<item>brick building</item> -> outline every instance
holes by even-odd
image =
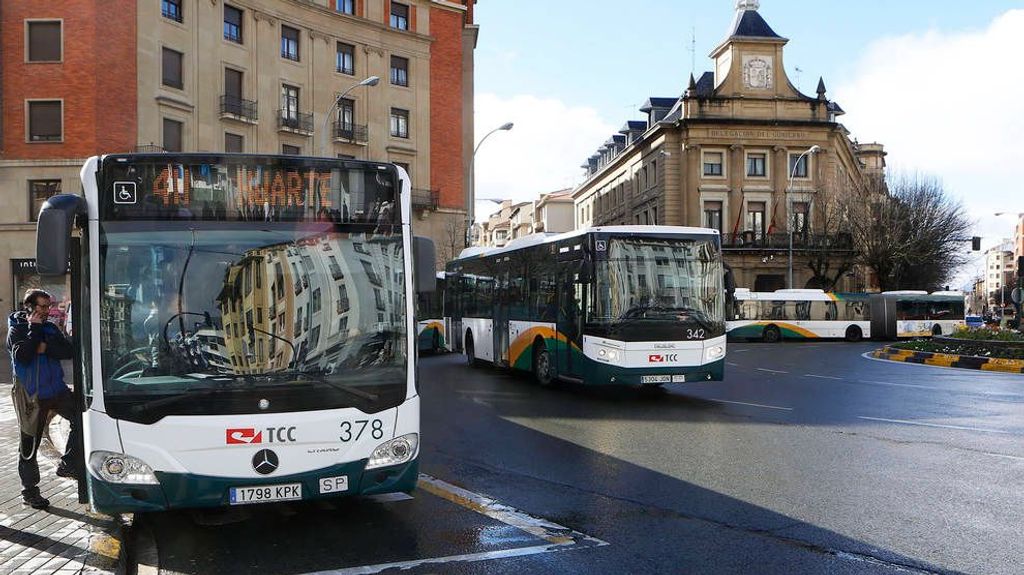
[[[198,0],[69,0],[58,2],[3,0],[0,10],[0,308],[11,309],[18,291],[41,281],[34,274],[34,219],[43,200],[54,193],[79,191],[78,172],[84,159],[91,155],[134,151],[215,151],[324,155],[396,162],[412,174],[416,233],[440,239],[448,222],[464,223],[473,132],[473,56],[477,34],[471,0],[233,0],[227,3]],[[329,118],[325,116],[333,101],[347,91],[342,107]],[[368,76],[379,76],[379,85],[350,89]]]
[[[827,246],[831,253],[850,252],[849,240],[832,233],[823,225],[825,200],[832,194],[866,194],[868,178],[884,175],[885,151],[880,144],[857,144],[838,120],[844,112],[837,103],[828,99],[824,81],[819,81],[815,95],[802,94],[788,79],[784,65],[784,48],[789,41],[776,33],[760,14],[757,0],[739,0],[729,36],[712,52],[713,70],[690,79],[681,97],[651,97],[640,110],[647,118],[628,121],[583,164],[587,180],[574,191],[576,226],[660,224],[711,227],[722,231],[726,262],[732,266],[738,286],[765,292],[786,287],[791,252],[794,288],[814,287],[816,280],[808,266],[809,256]],[[836,290],[868,290],[874,283],[863,270],[853,270],[836,281]],[[794,250],[789,250],[791,230]]]

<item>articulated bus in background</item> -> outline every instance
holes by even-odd
[[[964,324],[964,296],[957,292],[939,292],[909,291],[874,293],[832,293],[811,289],[779,290],[772,292],[752,292],[746,289],[737,289],[727,325],[729,337],[735,339],[755,339],[767,342],[776,342],[786,339],[842,338],[853,343],[868,337],[881,340],[949,334]]]
[[[38,266],[41,274],[65,274],[70,255],[77,345],[74,390],[83,410],[85,469],[79,497],[106,513],[217,506],[411,490],[416,485],[419,445],[419,399],[415,376],[414,270],[418,288],[429,290],[435,278],[433,244],[410,235],[410,183],[404,171],[390,164],[312,158],[226,154],[154,154],[93,157],[81,171],[84,196],[60,195],[48,199],[38,218]]]
[[[445,288],[445,272],[438,272],[436,276],[436,288],[433,292],[417,294],[417,335],[418,347],[420,351],[429,351],[435,353],[445,350],[447,345],[445,335],[443,305],[443,296]]]
[[[542,385],[558,379],[593,384],[653,385],[723,379],[725,350],[725,297],[719,235],[715,230],[661,226],[595,227],[559,235],[538,234],[517,240],[500,249],[469,248],[447,266],[445,305],[447,331],[451,348],[465,353],[471,366],[481,361],[532,373]]]

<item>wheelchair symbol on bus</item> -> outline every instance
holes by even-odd
[[[114,204],[137,204],[137,182],[114,182]]]

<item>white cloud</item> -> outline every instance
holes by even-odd
[[[881,39],[871,44],[860,59],[853,80],[835,90],[834,96],[849,114],[841,119],[862,142],[876,140],[886,145],[890,167],[935,175],[942,179],[949,191],[961,198],[978,225],[976,233],[985,237],[985,247],[998,243],[998,237],[1012,236],[1014,218],[994,218],[995,211],[1024,212],[1024,181],[1019,176],[1024,160],[1024,74],[1015,59],[1024,51],[1024,10],[1016,9],[1003,13],[982,30],[925,33]]]
[[[500,131],[490,136],[480,148],[475,160],[476,198],[534,200],[541,194],[572,186],[581,180],[582,169],[578,167],[619,128],[604,121],[593,108],[568,105],[556,99],[527,95],[518,95],[506,98],[488,93],[476,94],[475,103],[476,110],[475,125],[477,142],[493,129],[507,122],[514,122],[512,131]]]

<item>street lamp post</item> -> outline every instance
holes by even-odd
[[[331,106],[326,112],[322,126],[320,136],[320,155],[325,157],[327,146],[327,128],[333,113],[335,109],[339,107],[342,100],[346,95],[354,89],[361,86],[374,86],[378,84],[380,79],[376,76],[369,76],[358,83],[351,86],[334,99]]]
[[[786,192],[786,205],[788,240],[788,288],[793,290],[793,224],[791,212],[791,196],[793,182],[796,170],[803,158],[809,154],[814,154],[820,151],[820,146],[814,145],[802,153],[798,158],[791,169]]]
[[[1000,271],[1001,275],[1000,280],[1000,324],[1001,328],[1004,319],[1005,307],[1005,301],[1004,301],[1006,285],[1005,266]],[[1018,330],[1024,331],[1024,302],[1013,302],[1015,307]],[[1024,282],[1021,278],[1021,273],[1020,269],[1016,269],[1016,281],[1011,275],[1011,280],[1015,285],[1019,293],[1024,292]],[[1011,215],[1020,215],[1009,212],[997,212],[993,215],[997,217]],[[1017,265],[1022,264],[1019,259]]]
[[[477,144],[474,149],[471,157],[470,168],[469,187],[470,189],[468,207],[468,223],[466,233],[466,246],[470,245],[472,241],[472,228],[475,223],[475,155],[487,138],[496,132],[501,131],[507,131],[512,129],[514,124],[512,122],[508,122],[488,132]]]

